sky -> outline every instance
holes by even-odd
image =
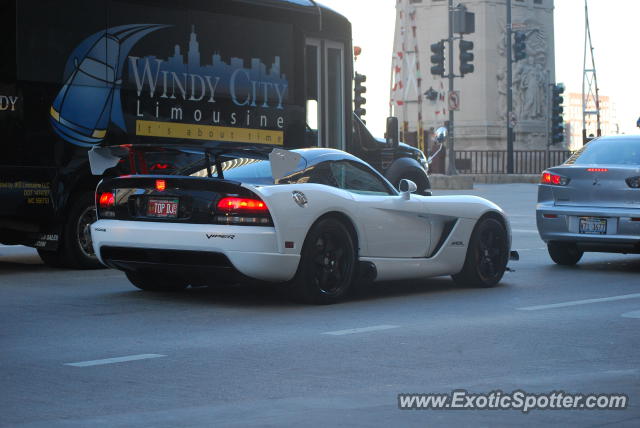
[[[640,13],[640,0],[589,0],[589,18],[600,94],[610,96],[616,107],[621,132],[630,133],[640,132],[636,127],[636,121],[640,115],[640,83],[635,80],[640,73],[640,50],[636,47],[635,28],[639,25]],[[363,50],[355,66],[356,70],[367,75],[366,114],[367,125],[376,136],[384,134],[385,120],[389,113],[389,93],[391,60],[395,19],[395,0],[318,0],[323,4],[345,15],[352,23],[354,45],[361,46]],[[564,83],[568,91],[581,92],[582,84],[584,40],[584,0],[554,0],[556,81]]]

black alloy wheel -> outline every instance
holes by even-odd
[[[288,286],[292,295],[296,300],[316,304],[328,304],[335,303],[343,299],[349,293],[355,278],[356,256],[355,242],[348,228],[340,221],[334,218],[324,218],[314,225],[308,234],[302,249],[300,264],[295,277]]]
[[[474,229],[467,251],[464,267],[461,272],[453,276],[454,281],[463,286],[486,287],[493,287],[502,279],[508,262],[509,254],[508,236],[504,225],[499,221],[493,218],[485,218],[480,220]]]

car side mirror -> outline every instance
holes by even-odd
[[[446,142],[448,134],[448,131],[446,127],[440,127],[435,131],[435,135],[434,139],[437,143],[442,144]]]
[[[397,117],[388,117],[386,124],[386,141],[389,146],[393,148],[397,148],[399,144],[399,125]]]
[[[402,198],[409,201],[411,193],[415,193],[417,190],[417,185],[413,181],[406,179],[402,179],[399,183],[398,189]]]

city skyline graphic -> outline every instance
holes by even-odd
[[[245,68],[245,59],[237,57],[231,57],[228,63],[224,61],[220,52],[216,50],[210,57],[210,64],[203,64],[200,47],[194,25],[192,25],[186,57],[179,42],[174,45],[173,54],[165,59],[159,57],[155,55],[147,55],[134,62],[129,61],[129,82],[135,84],[134,67],[137,67],[138,77],[143,75],[145,67],[150,66],[153,75],[162,76],[162,73],[174,73],[179,77],[185,76],[185,87],[191,83],[186,77],[190,75],[209,76],[214,79],[219,79],[215,93],[222,95],[230,95],[231,84],[233,75],[239,70],[245,71],[246,75],[236,79],[234,83],[236,92],[259,91],[266,91],[269,101],[279,101],[275,90],[264,89],[264,85],[276,85],[280,88],[288,88],[288,81],[286,75],[282,72],[281,57],[276,55],[269,69],[259,58],[250,58],[250,68]],[[284,98],[288,98],[286,92]]]

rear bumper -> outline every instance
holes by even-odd
[[[91,226],[94,249],[101,262],[110,267],[122,270],[137,271],[145,270],[157,273],[177,274],[184,278],[193,280],[214,279],[218,276],[234,276],[238,273],[247,277],[261,280],[277,282],[289,280],[294,276],[301,256],[294,254],[283,254],[278,252],[276,233],[274,227],[229,226],[107,220],[99,220]]]
[[[582,250],[587,251],[620,252],[640,252],[640,221],[633,221],[634,218],[640,218],[640,210],[593,207],[560,206],[544,203],[538,203],[536,211],[536,218],[538,230],[541,238],[544,242],[555,241],[565,241],[577,243]],[[589,234],[579,233],[579,217],[592,217],[605,218],[607,222],[606,234]],[[544,215],[558,216],[555,218],[549,218]]]

